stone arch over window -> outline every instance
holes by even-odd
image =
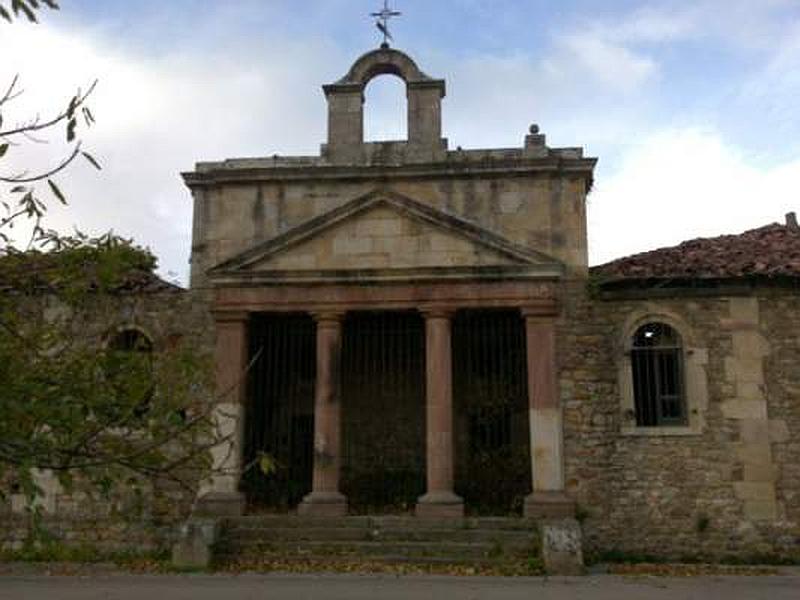
[[[106,345],[106,349],[117,356],[112,356],[106,366],[106,374],[112,378],[118,374],[118,370],[128,368],[125,364],[132,359],[143,369],[142,374],[147,373],[147,380],[151,379],[153,372],[153,355],[155,348],[151,336],[137,326],[123,326],[118,328],[109,335]],[[148,387],[142,391],[139,406],[134,412],[134,417],[141,418],[148,413],[150,404],[155,396],[156,389],[153,381],[147,381]]]
[[[151,338],[146,332],[135,326],[119,327],[108,339],[108,348],[115,351],[133,351],[145,353],[152,353],[155,349]]]
[[[680,316],[653,305],[637,312],[627,319],[622,329],[617,352],[617,363],[622,415],[622,433],[633,435],[684,435],[702,433],[708,399],[706,369],[708,355],[707,350],[698,346],[693,330]]]

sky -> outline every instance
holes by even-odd
[[[593,190],[588,198],[591,264],[697,237],[739,232],[783,219],[786,213],[800,208],[800,0],[391,0],[404,15],[392,23],[394,46],[410,54],[427,74],[448,80],[442,126],[452,148],[520,147],[530,124],[538,123],[551,146],[583,146],[587,155],[599,158]],[[62,0],[62,11],[44,14],[39,25],[0,23],[0,86],[19,73],[25,93],[4,114],[5,120],[46,116],[61,108],[77,88],[100,80],[90,103],[97,122],[85,135],[85,146],[104,166],[101,172],[78,162],[57,179],[70,201],[69,207],[54,206],[47,217],[49,226],[100,233],[111,229],[148,247],[158,256],[162,275],[187,283],[191,240],[191,196],[179,176],[196,162],[246,156],[316,155],[326,136],[326,103],[320,86],[340,78],[359,55],[376,47],[382,41],[368,13],[381,8],[381,0],[239,0],[231,3],[202,0]],[[366,139],[402,139],[405,135],[405,96],[401,80],[381,76],[367,87]],[[0,169],[51,164],[64,150],[59,138],[12,148]]]

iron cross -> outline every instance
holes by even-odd
[[[389,0],[384,0],[384,8],[379,12],[370,13],[371,17],[377,17],[376,26],[384,36],[383,47],[388,47],[388,41],[393,39],[389,30],[389,19],[403,15],[400,11],[395,11],[389,7]]]

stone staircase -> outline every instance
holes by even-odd
[[[389,516],[369,517],[317,518],[277,515],[228,518],[221,520],[218,539],[214,547],[214,559],[217,563],[282,561],[313,561],[329,563],[356,561],[391,563],[473,565],[478,566],[508,564],[540,564],[540,535],[535,522],[524,519],[502,518],[428,519]]]

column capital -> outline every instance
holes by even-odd
[[[520,307],[520,312],[525,321],[531,323],[539,323],[546,324],[555,322],[557,315],[556,307],[552,305],[529,305]]]
[[[317,311],[309,313],[318,325],[327,324],[340,324],[343,320],[346,313],[343,311]]]
[[[445,319],[450,320],[456,311],[455,307],[438,305],[424,305],[417,308],[426,320],[437,319]]]
[[[248,311],[238,310],[213,309],[212,314],[216,323],[244,323],[249,320],[250,314]]]

